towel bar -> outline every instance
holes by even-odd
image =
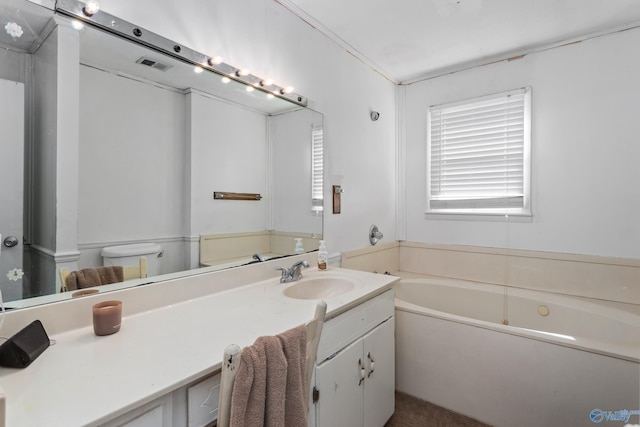
[[[257,193],[245,193],[223,192],[215,191],[213,194],[213,198],[217,200],[261,200],[262,196]]]

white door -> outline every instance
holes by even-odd
[[[0,287],[4,301],[21,299],[23,291],[22,282],[23,228],[23,184],[24,150],[24,84],[0,79],[0,236]]]
[[[316,387],[319,391],[319,399],[316,405],[316,426],[321,427],[359,427],[364,425],[363,412],[364,380],[362,380],[361,369],[364,369],[364,361],[362,357],[363,343],[361,338],[340,352],[333,358],[324,362],[316,368]]]
[[[392,317],[364,337],[364,357],[366,361],[366,375],[364,395],[364,427],[382,427],[393,414],[395,406],[395,355],[394,332],[394,318]]]

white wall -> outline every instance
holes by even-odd
[[[0,78],[13,81],[25,83],[26,70],[27,68],[29,55],[22,53],[12,51],[8,49],[0,49]]]
[[[322,115],[308,109],[301,109],[288,113],[270,117],[269,131],[272,149],[271,157],[272,163],[273,192],[272,196],[273,229],[279,231],[315,233],[322,234],[322,213],[312,212],[311,184],[312,180],[312,128],[322,126]],[[328,210],[331,200],[325,202]]]
[[[164,238],[183,236],[184,208],[187,197],[183,191],[184,173],[184,95],[174,90],[121,77],[89,67],[80,66],[80,156],[78,205],[78,239],[80,243],[110,242]]]
[[[297,92],[309,97],[311,108],[324,113],[327,169],[324,196],[327,200],[332,183],[344,186],[341,215],[325,214],[324,229],[330,253],[368,245],[367,233],[370,225],[375,222],[391,240],[395,233],[395,86],[295,16],[278,3],[271,0],[219,0],[214,2],[204,0],[166,1],[160,6],[154,0],[102,0],[101,9],[200,51],[223,56],[228,63],[249,69],[256,75],[274,78],[279,84],[295,86]],[[374,123],[369,120],[369,109],[380,111],[381,119]]]
[[[267,156],[266,117],[262,114],[212,98],[204,94],[193,92],[187,96],[190,111],[191,167],[191,235],[240,232],[265,230],[267,214],[267,173],[268,165]],[[213,200],[213,191],[248,193],[259,193],[265,198],[259,201],[237,201]]]
[[[640,221],[637,216],[640,211],[639,169],[640,146],[637,142],[640,126],[637,115],[640,105],[640,88],[637,84],[637,77],[640,73],[640,56],[631,54],[640,41],[640,29],[635,29],[527,56],[520,60],[489,65],[413,84],[406,88],[406,209],[407,241],[500,247],[635,258],[640,258]],[[523,87],[532,86],[532,196],[533,222],[506,225],[502,223],[474,221],[425,220],[426,192],[426,120],[428,106]]]
[[[163,273],[192,267],[188,251],[197,250],[198,236],[202,234],[265,230],[267,214],[267,157],[266,116],[194,91],[186,94],[176,89],[123,77],[87,66],[80,66],[81,103],[80,128],[79,212],[78,217],[79,242],[82,253],[80,267],[101,265],[100,248],[110,245],[153,240],[163,245],[164,255],[161,267]],[[213,191],[254,192],[263,194],[265,199],[257,202],[213,200]]]

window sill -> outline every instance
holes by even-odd
[[[533,223],[533,214],[513,213],[508,214],[502,213],[475,213],[467,212],[463,213],[443,212],[425,212],[425,219],[430,220],[468,221],[497,222],[520,223]]]

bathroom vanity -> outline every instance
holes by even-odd
[[[3,425],[14,426],[52,425],[71,426],[89,425],[168,426],[205,426],[216,418],[220,366],[224,349],[228,344],[251,345],[258,336],[275,334],[311,320],[318,297],[328,302],[327,319],[320,344],[315,383],[320,398],[310,411],[311,425],[377,425],[379,421],[363,418],[384,407],[381,426],[393,412],[393,297],[391,287],[395,277],[335,268],[324,271],[305,269],[302,281],[282,285],[274,266],[283,260],[275,260],[244,267],[170,280],[142,287],[115,291],[8,313],[2,334],[13,334],[32,319],[40,319],[52,340],[57,341],[24,370],[0,368],[0,383],[5,395],[6,415]],[[122,300],[124,315],[121,330],[114,335],[95,337],[91,324],[91,305],[110,299]],[[297,260],[313,261],[313,254],[287,258],[287,266]],[[348,282],[353,286],[331,287],[335,282]],[[349,398],[348,403],[342,396],[350,387]],[[296,292],[287,290],[298,285]],[[334,394],[335,384],[341,389]],[[349,421],[336,421],[339,416]]]

